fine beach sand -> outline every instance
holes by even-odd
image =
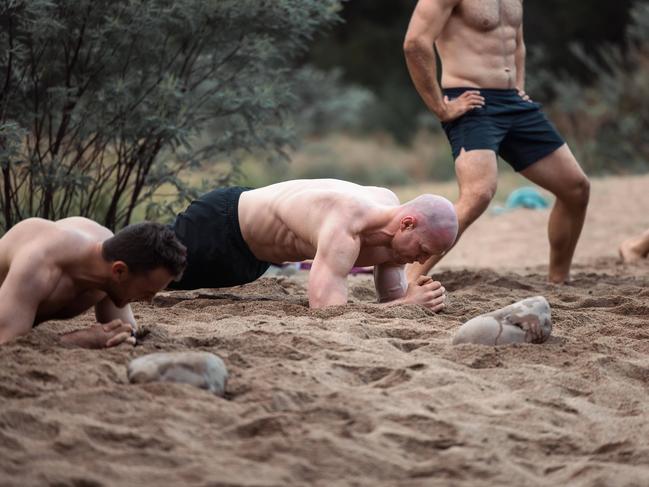
[[[498,485],[645,486],[649,479],[649,263],[631,267],[619,264],[616,249],[621,239],[649,228],[649,177],[595,179],[589,216],[576,257],[573,285],[558,287],[545,283],[547,211],[516,210],[497,216],[488,213],[469,230],[435,275],[449,290],[449,308],[436,316],[417,306],[382,308],[372,304],[374,293],[369,276],[350,277],[350,305],[309,311],[305,292],[306,272],[289,277],[265,278],[241,288],[161,293],[152,305],[134,304],[136,316],[148,333],[139,346],[93,351],[62,347],[55,339],[59,333],[93,323],[91,313],[70,321],[46,323],[27,336],[0,348],[0,485],[33,486],[174,485],[209,486],[365,486]],[[554,334],[546,344],[496,347],[450,345],[450,337],[460,324],[474,316],[540,293],[552,306]],[[125,368],[130,359],[154,351],[200,350],[214,352],[225,360],[231,375],[225,400],[185,385],[165,384],[129,385]]]

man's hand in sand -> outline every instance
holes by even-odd
[[[125,323],[118,319],[102,324],[96,324],[84,329],[75,331],[62,336],[61,340],[64,343],[75,345],[83,348],[96,349],[113,347],[125,343],[135,345],[136,339],[132,336],[133,328],[130,323]]]
[[[403,300],[404,303],[419,304],[424,306],[434,312],[438,312],[445,308],[446,291],[439,281],[435,281],[429,276],[419,276],[415,282],[410,282]]]

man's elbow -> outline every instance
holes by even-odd
[[[322,307],[330,306],[338,304],[346,304],[344,303],[338,303],[324,297],[325,296],[309,295],[309,307],[313,309],[324,308]]]
[[[519,58],[524,58],[526,55],[526,47],[524,42],[519,42],[517,46],[516,47],[516,53]]]
[[[3,345],[7,343],[21,335],[27,334],[29,331],[29,329],[23,330],[17,330],[14,328],[0,324],[0,345]]]
[[[415,57],[423,51],[425,51],[428,46],[428,42],[421,37],[417,36],[407,36],[404,41],[403,46],[403,51],[406,57],[406,58],[410,58]],[[431,43],[430,49],[432,49],[432,45]]]
[[[346,297],[322,293],[317,291],[315,292],[309,292],[309,307],[315,309],[329,306],[344,305],[348,303]]]

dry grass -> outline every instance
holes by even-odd
[[[453,201],[457,201],[458,189],[454,172],[454,166],[447,141],[441,134],[421,132],[414,140],[411,146],[401,146],[385,135],[358,137],[341,134],[307,140],[300,149],[290,152],[291,160],[271,164],[257,155],[251,155],[243,162],[242,171],[245,177],[236,183],[246,186],[259,187],[286,180],[308,178],[334,178],[347,180],[361,184],[384,186],[394,190],[403,202],[425,193],[439,194]],[[513,190],[519,187],[533,185],[515,172],[505,163],[500,162],[498,190],[494,199],[495,204],[502,204]],[[229,169],[226,162],[204,163],[200,170],[187,171],[181,175],[184,181],[196,187],[202,187],[206,181],[216,181]],[[158,203],[175,199],[175,187],[166,184],[158,190],[154,198]],[[135,209],[133,221],[144,220],[146,204],[141,204]],[[181,211],[184,205],[179,205],[176,211]]]
[[[363,184],[384,186],[392,189],[405,201],[425,192],[443,195],[453,201],[457,199],[458,190],[454,172],[454,166],[448,143],[442,134],[421,132],[408,147],[400,146],[387,136],[356,137],[338,134],[306,141],[302,147],[291,154],[291,161],[272,166],[252,156],[244,162],[245,185],[257,187],[292,179],[333,177]],[[523,177],[517,174],[504,162],[499,162],[500,176],[495,201],[499,203],[504,202],[510,192],[519,187],[533,185]]]

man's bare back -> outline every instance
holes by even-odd
[[[385,188],[363,186],[335,179],[295,180],[280,183],[243,193],[239,205],[239,219],[244,239],[254,254],[261,259],[272,263],[294,262],[315,258],[320,235],[332,226],[343,233],[346,229],[357,234],[371,223],[377,209],[400,206],[399,199],[393,192]],[[392,257],[386,251],[366,248],[361,251],[355,265],[373,265],[387,261]],[[257,210],[264,207],[263,213]]]
[[[105,259],[105,241],[117,241],[111,231],[86,218],[72,217],[54,222],[38,218],[31,218],[18,223],[0,239],[0,344],[27,332],[33,327],[47,320],[72,318],[94,306],[98,324],[93,328],[65,336],[65,341],[92,348],[115,345],[125,341],[134,341],[130,337],[135,321],[128,303],[135,300],[152,298],[155,293],[166,286],[174,275],[166,267],[138,275],[123,262]],[[158,231],[156,224],[141,224],[141,227]],[[176,242],[178,249],[185,250]]]

